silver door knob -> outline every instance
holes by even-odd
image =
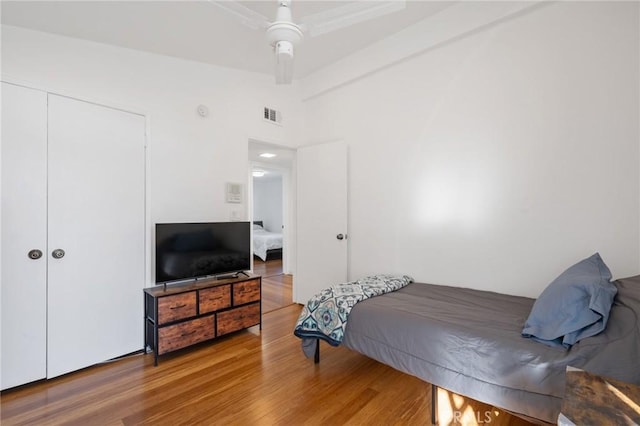
[[[28,257],[33,260],[36,260],[42,257],[43,254],[41,250],[35,249],[28,251]]]
[[[346,237],[342,234],[339,234],[335,237],[339,240],[342,240]]]
[[[52,253],[52,257],[56,259],[60,259],[64,257],[65,255],[65,251],[61,249],[54,249]]]

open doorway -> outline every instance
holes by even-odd
[[[291,270],[292,238],[291,225],[292,212],[291,179],[294,157],[293,150],[262,142],[249,140],[250,185],[249,199],[250,215],[253,225],[252,229],[253,247],[253,273],[262,276],[262,311],[267,312],[293,304],[293,275]]]

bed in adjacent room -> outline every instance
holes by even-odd
[[[253,254],[265,262],[268,259],[276,259],[282,257],[283,239],[282,233],[277,233],[268,231],[265,229],[262,221],[253,221]]]
[[[611,275],[601,274],[600,280],[581,287],[573,283],[559,282],[570,294],[560,295],[553,287],[560,277],[537,300],[529,298],[472,289],[411,282],[396,290],[355,303],[343,328],[337,327],[345,314],[339,314],[331,325],[335,330],[324,337],[308,329],[319,329],[334,320],[317,298],[305,307],[295,332],[302,340],[308,356],[318,344],[318,338],[335,345],[340,344],[374,359],[439,387],[506,410],[523,417],[553,423],[557,421],[565,386],[565,370],[568,365],[600,375],[640,385],[640,276],[609,282]],[[610,310],[604,319],[600,318],[588,325],[583,321],[584,315],[574,308],[584,302],[589,314],[600,309],[595,306],[608,297]],[[576,322],[587,332],[577,336],[570,333],[544,341],[547,337],[539,329],[556,331]],[[305,331],[300,328],[305,313],[307,320],[314,317],[320,320]],[[600,271],[592,257],[586,260],[597,275]],[[573,317],[568,322],[563,313]],[[534,331],[539,337],[527,335]],[[583,269],[577,274],[582,280]]]

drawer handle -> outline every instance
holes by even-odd
[[[197,330],[193,330],[193,331],[181,334],[181,337],[186,337],[191,335],[197,332],[195,331]]]
[[[181,304],[183,305],[179,305],[171,307],[170,308],[171,310],[178,309],[188,306],[185,304]]]

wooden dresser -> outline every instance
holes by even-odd
[[[218,280],[203,280],[186,284],[153,287],[144,289],[145,311],[145,350],[154,352],[154,364],[157,365],[158,356],[224,335],[236,331],[261,324],[261,276],[251,276]]]

